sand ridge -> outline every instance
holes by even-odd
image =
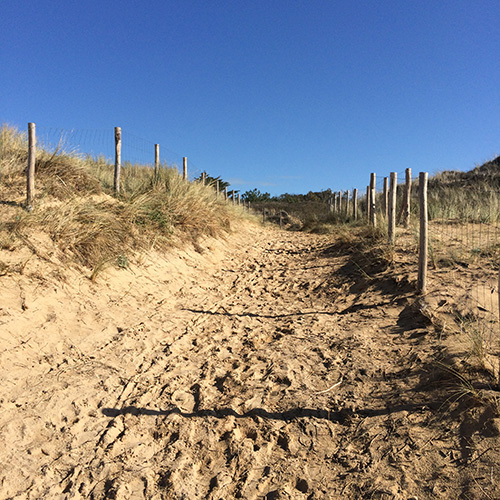
[[[231,499],[456,498],[499,498],[498,462],[490,457],[498,450],[498,435],[486,432],[476,419],[467,421],[443,412],[443,393],[426,384],[433,356],[442,346],[434,328],[414,309],[414,292],[408,281],[388,273],[375,280],[361,279],[334,236],[310,235],[248,225],[224,240],[205,240],[197,249],[172,251],[168,256],[151,253],[126,269],[109,270],[93,284],[77,270],[61,271],[56,252],[47,259],[30,258],[21,273],[1,276],[0,334],[2,387],[0,392],[1,498]]]

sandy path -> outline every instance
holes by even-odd
[[[405,282],[389,275],[372,281],[361,280],[341,247],[335,248],[334,238],[251,228],[227,242],[207,242],[204,254],[179,252],[166,259],[151,259],[128,271],[116,271],[96,285],[71,272],[66,279],[56,274],[57,266],[39,262],[30,263],[22,276],[3,277],[0,335],[2,350],[0,498],[233,499],[445,498],[497,498],[494,488],[499,488],[498,469],[486,462],[488,449],[498,445],[497,437],[472,438],[477,429],[441,411],[443,398],[426,386],[430,360],[440,345],[438,337],[409,306],[413,294]]]

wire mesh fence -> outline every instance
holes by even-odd
[[[488,360],[488,355],[498,355],[498,315],[499,311],[498,294],[498,280],[500,249],[500,230],[499,225],[500,189],[492,189],[488,186],[479,184],[472,185],[463,181],[458,181],[452,186],[445,186],[432,182],[429,187],[429,274],[432,278],[429,292],[439,296],[442,309],[449,313],[466,333],[470,336],[475,348],[482,351],[483,358]]]
[[[101,156],[111,163],[114,161],[114,144],[112,132],[102,129],[65,129],[41,126],[37,126],[36,131],[38,149],[39,148],[45,149],[48,153],[57,153],[62,152],[83,157],[87,155],[96,158]]]
[[[115,144],[114,131],[105,129],[68,129],[40,126],[36,125],[37,146],[52,154],[64,153],[78,156],[84,159],[91,159],[102,164],[114,165],[115,159]],[[139,167],[154,167],[155,161],[155,143],[134,134],[126,130],[122,130],[121,139],[122,139],[121,164],[124,169],[133,169]],[[163,165],[176,169],[182,173],[183,165],[183,156],[170,149],[160,145],[160,158]],[[201,176],[202,170],[189,161],[188,166],[188,179],[192,180]]]
[[[500,354],[499,319],[500,223],[500,184],[494,177],[448,173],[432,177],[428,182],[427,195],[428,234],[425,295],[439,312],[469,337],[469,347],[484,362],[486,368],[499,377],[498,358]],[[397,230],[393,248],[408,259],[417,261],[420,252],[421,228],[420,196],[421,192],[420,180],[408,170],[395,173],[397,180],[395,207],[395,222]],[[359,198],[359,220],[389,232],[389,176],[371,174],[370,182]],[[372,209],[376,215],[372,219],[370,215]]]

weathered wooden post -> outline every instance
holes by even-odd
[[[227,203],[228,200],[228,190],[226,186],[224,189],[224,198]]]
[[[342,193],[340,190],[338,193],[338,197],[339,203],[338,212],[341,217],[342,213]]]
[[[419,259],[418,282],[417,288],[419,293],[424,294],[426,293],[427,285],[427,272],[428,250],[428,221],[427,198],[428,172],[419,172],[419,199],[420,221],[420,240]]]
[[[407,229],[410,224],[410,214],[411,192],[411,168],[407,168],[405,171],[405,189],[404,208],[403,219],[404,225]]]
[[[376,175],[375,173],[371,173],[370,180],[370,202],[371,206],[370,211],[370,221],[373,227],[377,226],[376,225]]]
[[[239,192],[238,194],[238,199],[237,197],[238,201],[238,206],[241,206],[241,197]]]
[[[233,189],[232,191],[232,202],[233,206],[235,205],[236,201],[235,195],[235,191]]]
[[[183,157],[183,180],[186,180],[186,182],[188,178],[187,167],[187,157]]]
[[[349,202],[350,192],[348,189],[346,192],[346,208],[345,212],[346,214],[346,218],[349,218]]]
[[[35,123],[30,122],[28,125],[28,153],[27,176],[27,189],[26,208],[29,212],[33,209],[33,203],[35,192],[35,174],[36,152],[36,127]]]
[[[155,156],[154,171],[155,179],[157,179],[159,174],[160,157],[159,152],[159,144],[155,144]]]
[[[358,191],[356,187],[353,191],[353,218],[356,222],[358,215]]]
[[[220,181],[218,180],[216,180],[216,195],[218,199],[220,192]]]
[[[336,191],[334,194],[334,209],[335,213],[338,213],[338,194]]]
[[[390,183],[388,203],[388,238],[389,244],[393,245],[395,242],[396,213],[396,209],[397,179],[397,172],[390,172]]]
[[[115,195],[118,195],[120,191],[120,185],[121,163],[121,148],[122,144],[121,139],[121,127],[115,127],[115,159],[114,182],[114,191]]]
[[[388,182],[388,177],[384,177],[383,182],[383,211],[385,219],[387,220],[389,211],[389,203]]]
[[[201,178],[202,184],[204,187],[206,184],[206,172],[204,172],[206,171],[202,172]]]
[[[369,223],[371,219],[371,202],[370,198],[371,192],[369,184],[366,189],[366,202],[367,208],[366,206],[367,215],[367,219]]]

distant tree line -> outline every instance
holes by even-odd
[[[306,194],[291,194],[287,193],[276,196],[272,196],[267,192],[261,192],[259,189],[255,188],[241,194],[241,200],[245,202],[255,203],[264,202],[298,203],[303,202],[320,202],[327,203],[332,196],[332,190],[328,188],[328,189],[316,192],[310,191]],[[205,173],[205,180],[206,184],[215,186],[218,180],[220,192],[230,187],[230,184],[219,177],[213,177]],[[202,174],[194,180],[201,181],[202,179]],[[239,193],[239,190],[234,190],[235,193]]]

